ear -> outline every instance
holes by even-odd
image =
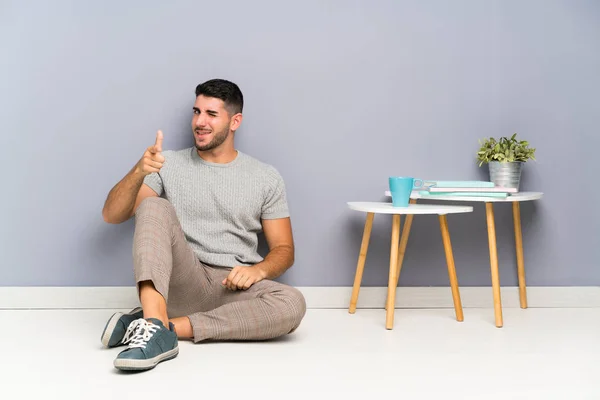
[[[243,117],[241,113],[234,114],[230,121],[230,130],[232,131],[236,131],[239,127],[241,124]]]

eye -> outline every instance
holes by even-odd
[[[200,113],[200,111],[196,109],[193,109],[193,113],[196,115],[199,115]]]

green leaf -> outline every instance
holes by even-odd
[[[510,138],[503,136],[498,139],[491,137],[479,140],[480,147],[475,157],[480,161],[480,166],[484,163],[494,160],[501,161],[526,161],[529,159],[535,160],[535,148],[529,148],[529,142],[525,140],[520,141],[516,139],[518,133],[514,133]]]

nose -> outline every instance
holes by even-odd
[[[196,127],[202,127],[206,125],[206,118],[203,113],[199,115],[196,115],[195,124]]]

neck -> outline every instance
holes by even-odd
[[[216,163],[220,163],[224,164],[232,161],[238,156],[238,151],[232,146],[228,148],[216,148],[211,150],[205,151],[196,150],[199,156],[204,160],[208,162]]]

